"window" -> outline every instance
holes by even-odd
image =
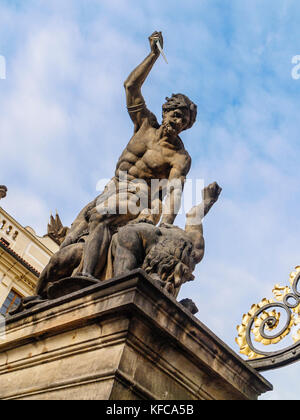
[[[10,234],[13,228],[11,225],[7,228],[6,233],[7,235],[11,235]]]
[[[0,310],[0,314],[4,315],[8,314],[9,311],[17,307],[17,306],[21,301],[22,296],[13,290],[11,290],[6,299]]]

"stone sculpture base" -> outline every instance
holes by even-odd
[[[77,400],[81,399],[92,400],[215,400],[255,400],[260,394],[273,389],[269,383],[238,356],[173,298],[159,287],[139,269],[125,276],[106,281],[49,302],[42,303],[22,313],[10,317],[6,323],[6,334],[0,337],[0,399],[40,400]]]

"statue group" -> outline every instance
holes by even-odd
[[[192,127],[196,119],[197,107],[188,97],[182,94],[174,94],[162,105],[162,121],[160,125],[155,115],[147,107],[141,91],[144,82],[160,54],[159,46],[163,46],[163,38],[161,32],[154,32],[149,38],[150,52],[143,62],[135,68],[124,83],[128,112],[134,127],[133,135],[117,162],[115,174],[102,193],[82,209],[69,229],[64,230],[66,235],[61,244],[59,250],[51,259],[41,274],[36,290],[36,296],[23,300],[22,310],[42,300],[52,299],[62,294],[73,291],[83,286],[125,274],[136,268],[141,268],[171,294],[176,297],[182,284],[194,279],[193,271],[204,255],[204,244],[202,220],[218,198],[222,189],[214,182],[202,190],[202,202],[191,209],[186,216],[186,225],[184,230],[173,224],[180,208],[183,189],[191,164],[191,158],[179,136],[181,132]]]

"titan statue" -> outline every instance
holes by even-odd
[[[57,291],[62,279],[67,279],[70,286],[69,292],[76,290],[75,284],[105,280],[127,272],[135,268],[142,268],[174,295],[177,295],[181,284],[192,279],[195,266],[203,257],[204,245],[202,226],[202,218],[217,200],[221,190],[215,182],[203,190],[203,202],[188,213],[186,230],[173,227],[173,223],[180,208],[183,188],[191,165],[191,158],[179,136],[183,131],[192,127],[196,119],[197,107],[188,97],[182,94],[174,94],[162,105],[162,121],[160,125],[154,114],[147,108],[141,89],[148,75],[159,56],[163,42],[162,33],[154,32],[149,38],[150,52],[143,62],[134,69],[124,83],[128,112],[134,126],[133,135],[119,158],[114,175],[101,194],[83,208],[69,229],[65,229],[66,236],[62,242],[59,250],[51,259],[41,274],[36,290],[36,300],[53,298],[53,289]],[[196,210],[201,213],[196,222],[193,214]],[[27,302],[29,306],[34,299],[30,298]]]

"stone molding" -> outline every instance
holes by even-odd
[[[262,393],[272,389],[271,385],[171,296],[161,288],[141,270],[136,270],[127,275],[100,283],[58,299],[44,303],[7,319],[5,340],[0,340],[0,399],[150,399],[154,400],[215,399],[255,399]]]

